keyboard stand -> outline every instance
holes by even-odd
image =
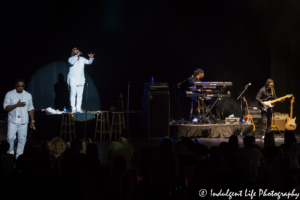
[[[201,124],[205,118],[209,113],[213,116],[214,120],[217,122],[221,123],[220,106],[221,101],[223,97],[223,96],[218,93],[218,96],[216,100],[215,101],[207,111],[203,118],[202,119],[199,123]],[[218,108],[216,113],[217,115],[215,119],[214,115],[212,115],[211,111],[216,105],[218,102],[219,104],[219,111]],[[207,109],[207,106],[203,103],[206,107]]]

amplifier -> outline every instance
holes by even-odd
[[[284,131],[285,129],[286,119],[286,115],[288,114],[282,113],[273,113],[272,116],[271,130],[274,131],[276,131],[278,129],[280,131]]]
[[[240,118],[239,117],[233,118],[227,118],[229,117],[225,118],[225,124],[239,124]]]
[[[147,94],[149,92],[167,92],[169,91],[169,87],[167,82],[154,82],[156,83],[145,82],[144,85],[144,94]]]
[[[287,117],[285,116],[288,114],[282,113],[273,113],[272,116],[272,120],[275,120],[273,119],[278,120],[286,120]]]
[[[249,109],[249,112],[253,119],[254,118],[261,118],[261,109]],[[248,113],[247,109],[243,109],[243,115],[247,115]]]

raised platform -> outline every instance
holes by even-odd
[[[205,124],[201,125],[197,124],[181,124],[179,125],[171,125],[170,128],[170,134],[171,138],[180,138],[184,137],[197,138],[228,138],[232,135],[237,135],[250,136],[254,136],[253,130],[253,126],[250,124]]]

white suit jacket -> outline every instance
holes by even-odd
[[[68,77],[67,79],[67,83],[70,85],[84,85],[85,81],[84,70],[84,65],[87,64],[92,64],[94,58],[89,58],[89,60],[83,57],[79,57],[79,61],[78,58],[78,56],[73,56],[69,58],[68,61],[71,65],[69,69]]]

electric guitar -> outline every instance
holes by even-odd
[[[287,115],[287,121],[285,125],[286,130],[295,130],[297,126],[295,122],[296,118],[297,117],[293,118],[293,105],[295,97],[293,97],[291,101],[290,114],[290,116]]]
[[[290,98],[294,96],[291,94],[278,98],[277,99],[263,102],[263,103],[268,105],[270,107],[265,106],[265,104],[262,109],[262,110],[267,111],[268,108],[271,107],[274,107],[273,103],[274,104],[276,102],[281,101],[282,98],[286,99],[284,98]]]
[[[251,114],[250,116],[248,105],[245,97],[243,97],[244,102],[246,102],[247,114],[248,112],[248,114],[244,116],[245,121],[247,121],[249,118],[250,124],[254,125],[253,126],[253,131],[255,131],[255,125],[253,121]]]

